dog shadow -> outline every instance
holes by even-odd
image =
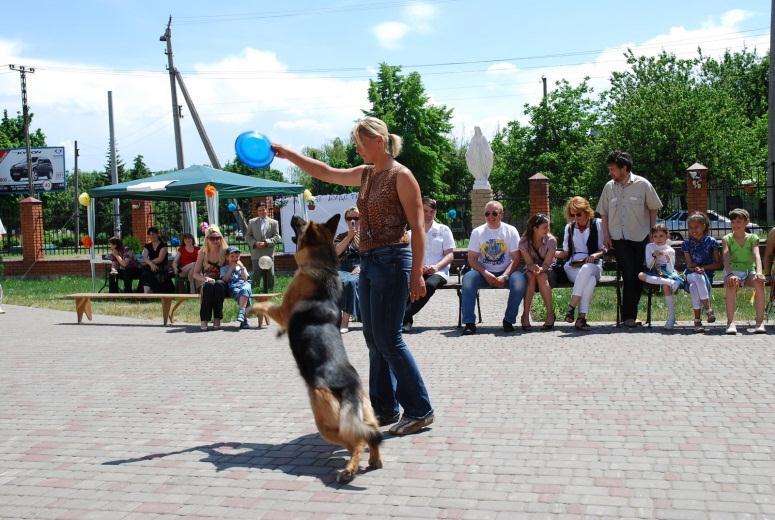
[[[102,465],[121,465],[154,460],[192,452],[202,452],[204,456],[198,461],[212,464],[217,472],[233,469],[258,469],[282,472],[289,475],[315,477],[328,487],[355,490],[366,490],[362,487],[355,486],[351,483],[341,484],[336,481],[337,472],[343,469],[349,456],[345,449],[328,443],[317,434],[307,434],[288,442],[276,444],[228,442],[221,442],[193,447],[175,451],[154,453],[138,457],[103,462]],[[362,466],[358,473],[360,475],[371,470]]]

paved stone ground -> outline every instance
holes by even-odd
[[[581,337],[564,324],[551,332],[504,334],[500,328],[504,291],[483,291],[484,322],[476,336],[462,338],[454,328],[456,303],[454,291],[441,291],[416,320],[417,331],[407,338],[427,381],[438,418],[430,430],[411,437],[385,439],[385,469],[360,474],[350,486],[336,485],[334,472],[343,466],[345,452],[322,441],[316,433],[301,382],[284,338],[275,338],[274,329],[198,333],[195,327],[162,327],[154,322],[107,316],[76,326],[74,313],[5,306],[7,314],[0,317],[0,518],[341,518],[345,517],[496,518],[775,518],[775,342],[772,335],[726,337],[720,325],[707,335],[693,335],[687,330],[664,335],[660,329],[630,333],[604,325]],[[367,374],[367,354],[357,326],[344,338],[352,361],[362,375]]]

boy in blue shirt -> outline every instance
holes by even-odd
[[[241,329],[249,328],[248,320],[245,314],[246,308],[249,303],[252,296],[251,284],[248,281],[248,271],[240,260],[240,249],[234,245],[227,248],[226,257],[227,262],[220,270],[221,279],[227,284],[229,293],[239,304],[239,311],[237,320],[240,324]]]

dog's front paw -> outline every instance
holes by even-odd
[[[342,484],[351,482],[355,477],[355,472],[350,470],[345,469],[339,472],[337,476],[337,482],[342,483]]]

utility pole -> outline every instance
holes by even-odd
[[[108,91],[109,128],[110,140],[111,184],[118,184],[117,160],[116,155],[115,136],[113,114],[112,91]],[[121,237],[120,204],[119,198],[113,198],[113,228],[114,236]]]
[[[547,96],[547,80],[546,76],[542,75],[541,77],[543,86],[543,99],[546,100]]]
[[[775,28],[775,0],[771,0],[770,50],[768,101],[769,110],[768,113],[768,149],[767,172],[767,218],[768,224],[775,222],[775,108],[775,69]]]
[[[175,138],[177,162],[177,167],[179,170],[184,169],[184,160],[180,126],[181,110],[181,106],[178,105],[174,63],[173,58],[171,30],[171,17],[170,15],[165,32],[159,39],[166,43],[166,54],[168,58],[168,64],[167,68],[169,73],[171,93],[173,121]]]
[[[21,81],[22,105],[23,113],[23,121],[26,149],[27,177],[28,175],[29,197],[35,197],[34,184],[34,176],[32,168],[31,146],[29,132],[29,110],[27,102],[26,74],[35,72],[34,67],[27,67],[22,65],[18,66],[11,64],[9,68],[20,73]]]
[[[78,200],[79,194],[78,158],[79,154],[78,143],[76,139],[74,142],[74,197],[75,219],[75,240],[76,254],[79,247],[80,239],[80,205]]]

